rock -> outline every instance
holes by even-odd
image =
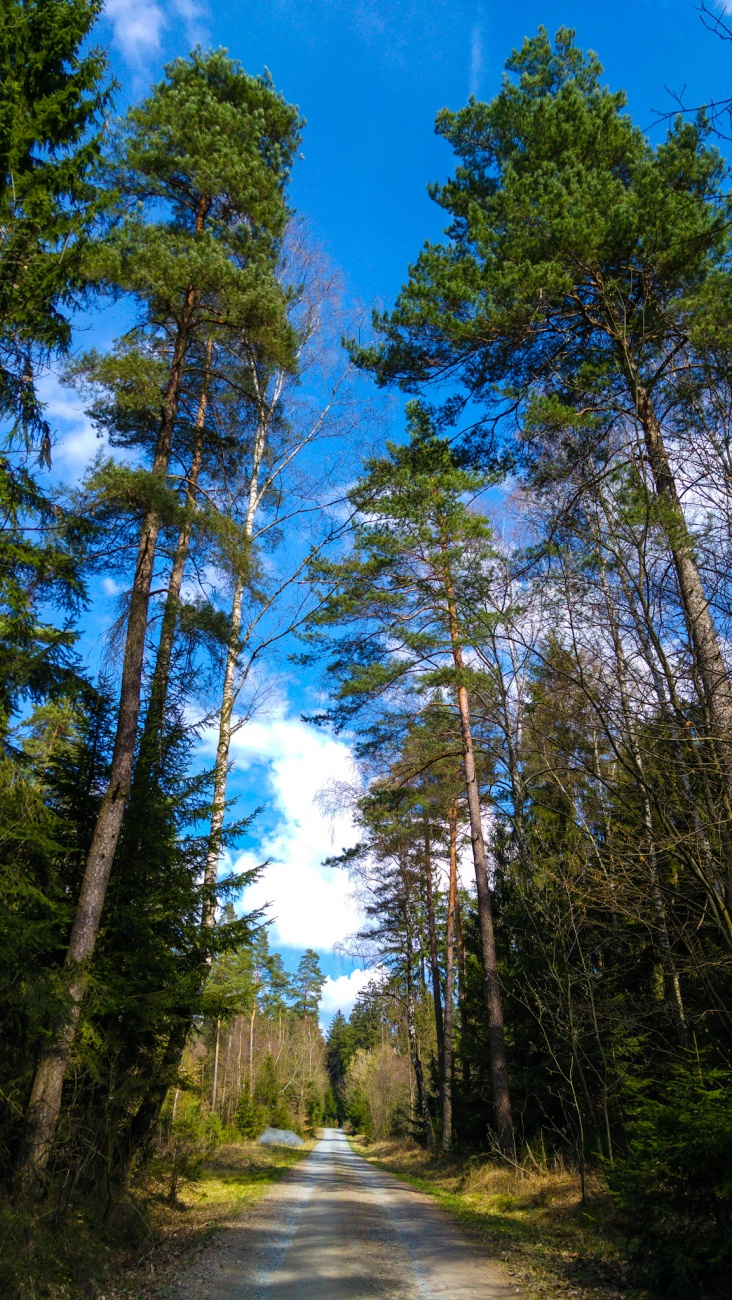
[[[292,1131],[269,1127],[268,1126],[258,1139],[258,1144],[269,1145],[274,1145],[290,1147],[302,1147],[304,1144],[303,1140],[297,1134]]]

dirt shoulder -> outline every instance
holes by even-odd
[[[169,1203],[170,1177],[161,1169],[157,1178],[151,1172],[128,1188],[117,1190],[107,1203],[69,1205],[60,1213],[57,1197],[27,1206],[0,1205],[0,1294],[20,1300],[159,1300],[227,1223],[244,1219],[248,1211],[285,1173],[313,1148],[313,1141],[298,1149],[264,1147],[245,1141],[220,1147],[202,1168],[196,1180],[180,1182],[175,1206]]]
[[[500,1260],[529,1300],[559,1300],[571,1295],[579,1300],[640,1300],[648,1294],[633,1287],[624,1257],[610,1199],[599,1178],[588,1179],[586,1202],[582,1206],[578,1178],[570,1171],[539,1170],[513,1172],[487,1160],[434,1157],[413,1142],[392,1140],[368,1143],[358,1136],[350,1139],[356,1153],[437,1198],[444,1207],[457,1216],[470,1235],[493,1259]]]
[[[298,1149],[259,1146],[251,1141],[222,1147],[206,1165],[200,1179],[182,1187],[175,1207],[168,1206],[152,1188],[147,1192],[146,1209],[153,1234],[146,1249],[136,1257],[132,1251],[116,1260],[116,1281],[104,1289],[107,1300],[158,1300],[167,1295],[170,1283],[188,1268],[227,1224],[241,1219],[288,1170],[312,1150],[313,1141]]]

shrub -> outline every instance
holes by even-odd
[[[169,1181],[167,1199],[170,1204],[176,1204],[178,1188],[182,1181],[197,1181],[201,1176],[204,1163],[212,1154],[221,1141],[222,1131],[221,1121],[215,1113],[204,1113],[199,1099],[190,1093],[180,1091],[174,1096],[172,1104],[168,1101],[162,1115],[162,1127],[166,1137],[160,1154],[153,1162],[151,1172]]]
[[[633,1256],[643,1280],[659,1295],[689,1300],[694,1296],[728,1296],[732,1259],[732,1075],[720,1070],[704,1070],[695,1058],[685,1067],[676,1068],[654,1097],[645,1089],[638,1094],[630,1118],[628,1148],[609,1175],[611,1192],[624,1220]]]
[[[241,1092],[236,1112],[236,1128],[243,1138],[256,1139],[267,1126],[268,1118],[267,1109],[255,1100],[252,1096],[248,1081]]]

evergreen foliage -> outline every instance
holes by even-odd
[[[307,949],[301,958],[293,982],[293,991],[295,995],[295,1001],[294,1005],[296,1012],[303,1017],[316,1015],[321,998],[321,992],[325,979],[321,971],[318,956],[312,949]]]
[[[221,1141],[255,1140],[267,1125],[315,1135],[323,1122],[348,1125],[373,1139],[409,1134],[429,1148],[574,1168],[584,1203],[590,1170],[605,1179],[626,1232],[635,1278],[658,1296],[725,1296],[731,1263],[732,1045],[732,549],[730,545],[730,201],[725,170],[705,117],[677,119],[654,147],[569,31],[539,32],[511,56],[497,97],[438,114],[437,131],[455,150],[455,175],[430,191],[450,222],[442,242],[424,246],[392,311],[375,315],[376,343],[350,351],[378,383],[407,391],[407,437],[370,456],[348,483],[346,521],[329,515],[321,480],[292,488],[294,458],[328,429],[341,379],[323,404],[323,368],[297,413],[309,347],[329,296],[309,286],[310,264],[293,256],[287,188],[303,122],[266,75],[250,76],[221,49],[174,60],[147,96],[110,124],[105,55],[92,45],[97,0],[5,0],[0,41],[0,927],[0,1167],[11,1246],[28,1197],[43,1197],[57,1228],[107,1214],[135,1180],[158,1179],[171,1205]],[[231,735],[256,710],[259,661],[295,631],[323,662],[331,701],[315,722],[348,732],[365,784],[350,805],[361,841],[328,862],[355,882],[363,922],[345,946],[374,972],[347,1018],[338,1011],[325,1038],[318,1020],[325,977],[310,947],[292,972],[269,946],[266,916],[242,910],[241,893],[265,868],[224,874],[221,866],[257,813],[226,820]],[[70,492],[46,489],[52,437],[35,384],[45,364],[70,352],[74,309],[92,290],[124,301],[134,320],[110,349],[75,356],[66,371],[111,449]],[[121,665],[93,684],[76,641],[92,575],[119,580]],[[198,740],[210,723],[219,729],[214,771],[201,769]],[[291,583],[292,609],[260,630]],[[312,534],[291,523],[299,511],[319,520]],[[488,517],[499,498],[504,528]]]
[[[700,1060],[691,1059],[676,1067],[654,1095],[652,1087],[641,1088],[630,1111],[627,1149],[610,1174],[611,1190],[624,1215],[641,1275],[659,1294],[682,1297],[701,1292],[722,1296],[729,1281],[732,1193],[729,1162],[732,1145],[732,1082],[727,1071],[702,1067]]]
[[[85,285],[84,259],[102,201],[99,183],[103,113],[108,104],[105,55],[98,47],[81,52],[102,6],[95,0],[4,0],[0,45],[0,335],[0,418],[27,442],[36,439],[46,460],[50,451],[49,431],[37,398],[34,375],[37,364],[68,348],[71,337],[69,312]]]

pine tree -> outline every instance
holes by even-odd
[[[404,734],[425,696],[436,688],[448,692],[456,705],[480,914],[496,1127],[500,1149],[510,1156],[514,1147],[503,1014],[471,713],[470,690],[473,675],[465,660],[467,649],[481,639],[485,588],[489,583],[493,550],[487,521],[465,504],[466,495],[476,496],[486,485],[487,478],[458,466],[447,440],[436,437],[427,413],[416,403],[410,407],[411,439],[407,446],[388,445],[388,456],[367,464],[365,476],[349,496],[362,521],[355,526],[353,553],[340,563],[313,565],[313,578],[319,585],[323,603],[312,624],[345,629],[336,640],[329,668],[334,681],[334,716],[340,725],[372,710],[371,750]]]
[[[720,375],[712,358],[729,351],[729,195],[724,189],[725,162],[708,144],[709,122],[677,119],[656,149],[625,112],[625,95],[603,87],[599,59],[576,48],[573,31],[560,29],[553,44],[544,28],[509,59],[502,89],[490,104],[472,100],[462,111],[439,113],[436,130],[452,145],[458,160],[456,175],[430,192],[450,218],[447,243],[427,245],[418,259],[392,313],[377,317],[382,343],[359,357],[384,382],[396,382],[412,393],[443,382],[451,389],[440,418],[452,425],[469,406],[478,414],[464,448],[468,457],[495,458],[497,435],[521,425],[519,452],[536,486],[558,495],[561,482],[581,463],[592,482],[604,469],[619,437],[631,448],[637,427],[650,474],[651,512],[662,533],[675,576],[701,700],[723,783],[724,818],[732,818],[732,684],[683,503],[681,480],[673,455],[674,433],[716,400]]]
[[[298,115],[277,95],[268,80],[249,78],[221,52],[204,56],[198,53],[169,65],[166,80],[125,120],[116,149],[115,176],[130,211],[98,248],[94,270],[99,282],[138,294],[159,329],[169,329],[172,342],[167,380],[142,507],[142,519],[127,624],[117,729],[109,785],[101,805],[68,947],[69,1011],[40,1060],[28,1109],[21,1177],[31,1185],[43,1178],[61,1103],[61,1091],[86,985],[85,965],[94,951],[110,872],[131,787],[151,586],[186,357],[195,335],[209,324],[211,294],[227,321],[257,320],[269,337],[287,339],[282,293],[272,272],[286,216],[284,190],[298,131]]]

